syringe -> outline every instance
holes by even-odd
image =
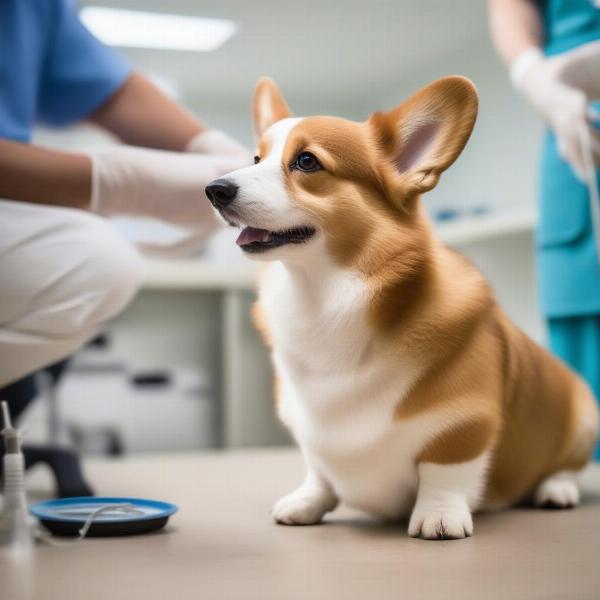
[[[21,442],[22,432],[14,428],[11,421],[8,404],[4,400],[1,404],[4,427],[1,432],[5,446],[5,454],[3,458],[4,500],[0,517],[0,550],[7,551],[20,555],[30,553],[33,547],[34,539],[28,512],[25,485],[25,470],[24,457],[21,451]]]

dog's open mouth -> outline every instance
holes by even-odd
[[[275,232],[251,227],[245,227],[237,238],[236,243],[246,252],[260,252],[290,244],[300,244],[305,242],[315,234],[316,230],[308,226],[304,226]]]

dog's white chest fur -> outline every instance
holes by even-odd
[[[398,349],[385,348],[369,328],[364,315],[366,299],[364,283],[348,272],[333,268],[324,278],[320,273],[313,279],[278,263],[271,266],[261,288],[260,300],[273,337],[273,357],[279,378],[279,412],[282,419],[292,430],[305,455],[332,485],[337,495],[347,504],[378,515],[393,516],[404,514],[412,507],[417,487],[416,455],[431,434],[431,423],[398,421],[394,419],[394,411],[418,376],[418,368]]]

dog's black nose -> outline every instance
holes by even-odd
[[[236,184],[226,179],[217,179],[206,186],[205,191],[206,194],[213,206],[218,209],[222,209],[229,205],[235,198],[239,189]]]

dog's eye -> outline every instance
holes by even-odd
[[[313,172],[321,169],[321,165],[315,155],[309,152],[301,152],[297,157],[295,162],[293,166],[298,169],[305,172]]]
[[[255,165],[259,163],[260,161],[260,157],[257,155],[255,155],[254,158],[254,163]]]

